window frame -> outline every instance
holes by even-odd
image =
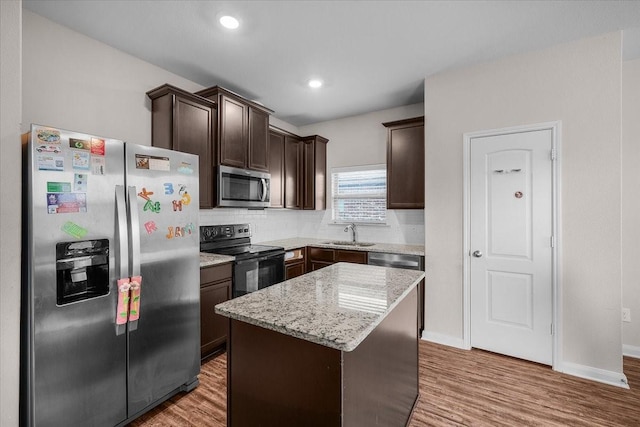
[[[330,175],[331,203],[331,224],[341,225],[353,223],[360,225],[369,225],[386,226],[388,221],[387,208],[387,165],[383,163],[375,164],[341,167],[332,167]],[[334,174],[353,172],[375,171],[373,170],[378,170],[383,171],[384,181],[385,179],[385,190],[383,194],[340,197],[334,196]],[[382,221],[362,220],[336,220],[336,200],[343,199],[378,199],[382,197],[384,200],[384,218]]]

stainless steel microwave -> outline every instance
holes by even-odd
[[[270,174],[268,173],[220,165],[217,170],[218,196],[218,206],[225,207],[264,208],[270,206]]]

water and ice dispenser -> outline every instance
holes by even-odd
[[[109,294],[109,244],[108,239],[92,240],[56,243],[57,296],[57,304],[62,305],[97,297]]]

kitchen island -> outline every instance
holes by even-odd
[[[338,263],[216,306],[216,312],[230,318],[228,349],[228,382],[227,425],[232,426],[276,426],[293,425],[316,426],[399,426],[408,424],[418,396],[418,354],[417,285],[424,277],[425,272],[345,263]]]

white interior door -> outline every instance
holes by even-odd
[[[545,364],[552,364],[552,311],[553,307],[552,256],[552,130],[546,129],[500,135],[471,138],[470,181],[470,250],[471,346]]]

